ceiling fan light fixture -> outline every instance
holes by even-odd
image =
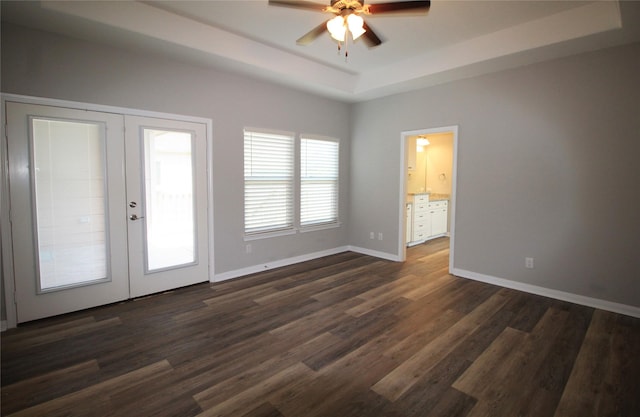
[[[275,0],[268,0],[269,5],[280,6],[332,13],[336,16],[314,28],[295,42],[300,45],[307,45],[328,31],[333,39],[338,42],[338,50],[340,51],[344,42],[345,56],[347,55],[346,46],[349,37],[347,32],[351,32],[351,36],[353,40],[363,37],[365,44],[370,48],[384,43],[370,26],[366,24],[360,15],[380,15],[398,12],[405,13],[426,13],[430,7],[431,0],[395,0],[388,2],[378,0],[371,4],[365,5],[365,0],[329,0],[329,7],[313,1]]]
[[[344,42],[347,28],[346,27],[344,19],[342,16],[337,16],[327,22],[327,28],[331,35],[334,39],[340,42]]]
[[[348,15],[347,19],[347,24],[348,28],[352,35],[354,41],[367,31],[363,27],[364,23],[364,19],[362,17],[352,13]]]

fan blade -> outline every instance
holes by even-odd
[[[327,20],[298,39],[296,42],[299,45],[308,45],[317,38],[327,31]]]
[[[319,11],[323,11],[327,7],[325,4],[321,4],[307,1],[280,0],[279,0],[269,0],[268,4],[270,5],[277,6],[295,8],[310,10]]]
[[[430,7],[430,1],[403,1],[388,3],[369,4],[368,7],[370,14],[378,14],[398,12],[414,12],[418,13],[423,12],[427,12]]]
[[[374,47],[379,45],[383,42],[382,41],[375,33],[371,28],[365,21],[362,28],[365,29],[365,33],[362,36],[365,42],[369,48]]]

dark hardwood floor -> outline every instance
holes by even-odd
[[[408,249],[408,262],[400,264],[349,252],[217,284],[202,284],[155,296],[30,323],[2,333],[2,415],[29,416],[236,416],[254,417],[375,416],[576,416],[640,416],[640,319],[633,318],[451,276],[447,272],[449,239],[443,238]]]

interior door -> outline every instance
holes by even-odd
[[[208,252],[206,146],[206,125],[195,123],[147,117],[125,116],[126,133],[127,203],[129,228],[129,269],[131,297],[136,297],[197,283],[208,281]]]
[[[124,154],[123,119],[121,115],[19,103],[7,102],[6,110],[12,233],[14,261],[15,295],[18,323],[127,299],[129,295],[126,204],[124,184]]]

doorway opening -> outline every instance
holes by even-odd
[[[401,132],[401,174],[399,214],[399,235],[398,250],[400,261],[406,261],[406,248],[438,237],[449,236],[450,241],[449,270],[454,266],[456,191],[458,134],[458,126],[440,127]]]

